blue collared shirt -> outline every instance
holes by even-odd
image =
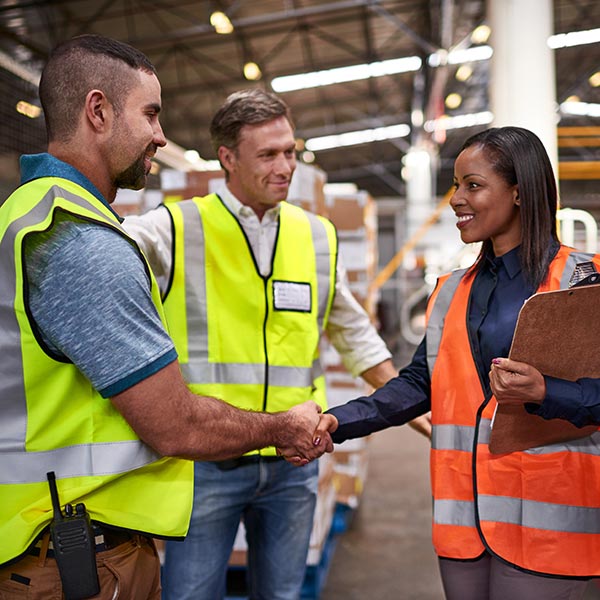
[[[490,393],[488,374],[492,358],[508,356],[518,314],[526,299],[534,293],[532,286],[527,282],[521,269],[517,248],[500,257],[487,260],[477,274],[472,287],[468,313],[468,328],[475,361],[485,393]],[[425,337],[416,351],[410,364],[400,371],[399,375],[368,397],[362,397],[328,411],[335,415],[339,422],[338,430],[332,436],[334,441],[338,443],[345,440],[366,435],[394,425],[401,425],[431,409],[429,370],[427,364]],[[527,405],[529,410],[546,418],[564,418],[579,426],[600,421],[600,381],[591,379],[581,380],[575,383],[546,377],[547,394],[541,406]]]
[[[28,302],[34,323],[47,352],[61,361],[70,360],[87,377],[103,397],[110,397],[122,392],[160,370],[178,358],[173,343],[164,328],[152,299],[150,281],[140,254],[125,237],[109,228],[85,221],[64,211],[56,211],[50,229],[26,237],[25,250]],[[22,184],[45,177],[56,177],[72,181],[87,190],[112,211],[111,207],[92,183],[74,167],[48,154],[39,154],[21,157]]]

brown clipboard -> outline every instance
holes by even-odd
[[[527,300],[520,311],[508,358],[532,365],[545,375],[572,381],[582,377],[600,378],[600,284],[579,287],[563,290],[537,293]],[[494,416],[489,446],[490,452],[496,454],[518,451],[549,444],[563,442],[588,436],[598,430],[597,426],[576,427],[566,420],[560,419],[547,420],[527,412],[522,405],[499,405]]]

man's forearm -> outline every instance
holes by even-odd
[[[241,410],[214,398],[194,395],[184,401],[182,408],[186,413],[185,435],[178,435],[174,430],[161,450],[162,454],[197,460],[221,460],[239,456],[249,451],[274,445],[278,442],[277,436],[280,429],[288,425],[285,413],[274,414],[253,412]]]
[[[394,377],[398,375],[398,373],[393,364],[391,359],[388,359],[362,372],[360,376],[370,385],[376,389],[382,386]]]
[[[195,395],[186,386],[181,376],[178,363],[175,361],[160,371],[111,399],[114,404],[141,439],[162,455],[183,457],[196,460],[220,460],[242,455],[246,452],[268,446],[275,446],[311,459],[321,454],[323,450],[313,445],[312,436],[318,422],[318,407],[313,401],[302,404],[285,413],[268,414],[241,410],[214,398]]]
[[[205,460],[220,460],[239,456],[249,451],[271,446],[275,446],[281,449],[293,447],[303,456],[314,458],[319,453],[312,443],[312,434],[318,422],[318,414],[316,405],[273,414],[241,410],[215,398],[195,396],[188,405],[192,410],[188,414],[190,426],[187,439],[182,439],[177,436],[172,440],[174,444],[166,454],[187,458]]]

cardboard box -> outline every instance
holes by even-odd
[[[341,235],[350,234],[364,236],[369,232],[377,232],[377,217],[376,204],[368,192],[360,190],[354,193],[341,195],[333,194],[326,194],[325,200],[329,218],[334,224]]]
[[[325,203],[324,186],[326,182],[326,174],[320,169],[312,165],[299,162],[293,175],[288,194],[287,201],[306,210],[323,216],[327,216],[327,211]]]
[[[368,447],[367,438],[361,438],[357,440],[351,440],[341,445],[337,445],[333,455],[335,460],[333,481],[336,492],[336,501],[354,509],[358,507],[365,486],[368,468]]]
[[[201,197],[207,195],[212,192],[211,188],[214,181],[222,181],[226,175],[223,170],[213,171],[190,171],[184,172],[172,169],[163,169],[160,174],[161,180],[161,188],[165,196],[165,202],[179,201],[197,196]]]

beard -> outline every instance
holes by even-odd
[[[157,147],[154,143],[150,143],[137,159],[128,167],[117,175],[113,183],[117,189],[127,189],[138,190],[143,188],[146,184],[148,172],[146,171],[145,160],[148,156],[152,156],[157,152]]]
[[[136,159],[131,165],[117,175],[114,184],[117,189],[128,189],[137,190],[141,189],[145,186],[147,175],[144,162],[145,162],[146,151],[141,156]]]

